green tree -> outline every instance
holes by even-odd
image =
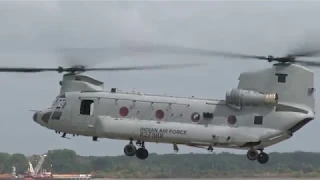
[[[47,169],[51,169],[55,172],[53,173],[72,173],[77,171],[77,165],[78,167],[77,160],[77,155],[75,151],[66,149],[62,149],[60,150],[56,150],[48,151],[47,156],[44,163],[44,167]]]
[[[20,154],[13,154],[10,159],[11,163],[10,164],[16,167],[16,173],[21,174],[23,174],[28,167],[28,161],[26,157],[24,156],[26,155]]]
[[[11,170],[12,166],[12,165],[10,161],[11,157],[10,154],[6,153],[0,153],[0,173],[9,173],[12,169]]]
[[[172,154],[158,155],[150,152],[148,159],[144,160],[140,160],[135,157],[119,156],[110,156],[98,157],[92,156],[86,157],[77,155],[75,151],[66,149],[47,151],[47,156],[42,167],[55,173],[85,173],[96,172],[100,176],[111,177],[154,178],[158,177],[199,178],[225,177],[230,176],[238,177],[241,176],[252,176],[255,174],[262,176],[267,173],[289,173],[293,176],[306,177],[320,177],[320,153],[299,152],[287,153],[269,153],[270,159],[267,164],[262,165],[255,161],[248,161],[245,154],[216,153],[208,154],[197,154],[193,153],[187,154]],[[0,153],[0,173],[10,173],[14,164],[17,168],[17,171],[21,173],[27,170],[27,159],[21,154],[15,154],[11,155],[6,153]],[[30,159],[36,159],[39,157],[34,155]]]

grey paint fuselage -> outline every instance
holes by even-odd
[[[292,101],[286,99],[287,95],[293,96],[290,89],[284,85],[280,85],[282,88],[276,91],[279,95],[279,103],[286,105],[290,105],[305,110],[305,112],[291,111],[276,111],[277,104],[268,104],[256,106],[244,106],[239,109],[233,108],[223,100],[201,99],[190,97],[174,97],[158,95],[150,95],[138,93],[109,92],[105,91],[96,92],[84,91],[74,91],[64,92],[62,99],[65,103],[63,109],[56,109],[56,105],[46,110],[37,113],[35,120],[38,123],[50,129],[71,134],[128,140],[131,138],[138,140],[149,142],[174,143],[195,146],[205,146],[212,145],[217,147],[232,148],[241,148],[248,149],[249,147],[262,148],[278,143],[292,136],[289,129],[307,119],[314,119],[313,105],[311,104]],[[92,114],[88,115],[84,115],[80,114],[80,104],[83,99],[94,101]],[[59,120],[50,119],[47,123],[41,120],[42,115],[49,111],[61,111],[62,114]],[[299,66],[293,65],[287,70],[293,74],[299,72],[301,77],[314,74]],[[141,132],[147,128],[152,128],[147,131],[159,132],[166,129],[166,133],[159,136],[143,136]],[[304,98],[298,98],[306,96],[304,92],[297,92],[297,98],[302,102],[310,102]],[[128,116],[122,117],[119,112],[122,107],[128,108]],[[157,119],[156,114],[156,110],[161,110],[165,113],[163,119]],[[236,123],[231,125],[228,121],[228,117],[233,114],[236,118]],[[192,113],[199,113],[200,119],[196,122],[192,121]],[[261,123],[255,123],[255,116],[260,116],[264,118]],[[213,117],[205,118],[203,113],[212,113]],[[251,78],[250,76],[244,74],[242,82]],[[247,89],[262,91],[251,84],[252,87]],[[300,84],[295,84],[290,80],[289,88]],[[313,83],[313,79],[309,79],[303,83]],[[168,133],[171,132],[177,132],[172,130],[184,131],[181,133]],[[268,72],[266,70],[256,72],[262,74]],[[253,73],[251,77],[262,78]],[[268,82],[271,88],[272,83],[269,76]],[[270,88],[269,93],[275,93]],[[251,145],[245,145],[249,143],[255,143]],[[277,69],[273,67],[268,70]],[[241,74],[240,81],[239,86],[241,86]],[[261,86],[261,81],[257,85]],[[276,84],[273,88],[277,89]],[[59,102],[59,95],[57,99]]]
[[[246,107],[239,111],[234,110],[225,104],[224,100],[210,100],[191,98],[186,98],[143,95],[127,93],[95,92],[68,92],[66,95],[66,103],[60,120],[50,120],[49,123],[44,125],[52,129],[63,132],[88,136],[99,136],[118,139],[129,139],[129,136],[124,136],[120,135],[129,130],[124,126],[119,126],[119,129],[112,129],[115,131],[114,136],[109,136],[110,130],[105,132],[111,121],[119,121],[123,119],[134,122],[138,120],[147,120],[157,122],[175,122],[169,126],[173,129],[181,129],[190,132],[194,132],[204,139],[198,138],[197,143],[191,143],[192,138],[188,135],[183,141],[175,142],[181,144],[200,145],[207,145],[215,143],[211,135],[225,136],[229,136],[233,139],[237,138],[241,140],[235,142],[231,141],[227,146],[232,145],[235,143],[237,147],[242,145],[246,142],[256,142],[263,140],[261,146],[265,147],[290,137],[286,134],[286,130],[293,126],[303,119],[313,116],[311,114],[307,114],[287,112],[274,112],[274,106],[270,106]],[[92,115],[80,115],[80,105],[81,99],[90,99],[94,100],[94,109]],[[254,124],[254,116],[259,115],[264,117],[262,126]],[[128,115],[124,118],[120,116],[119,111],[120,107],[127,107],[129,111]],[[227,120],[228,115],[233,115],[237,117],[237,121],[235,125],[230,125]],[[148,141],[173,143],[171,139],[161,139],[156,138],[152,139],[147,139]],[[164,119],[158,120],[155,116],[157,110],[164,110]],[[197,122],[192,122],[191,117],[194,112],[200,113],[200,120]],[[213,118],[203,119],[203,112],[213,112]],[[211,133],[203,133],[207,129],[212,130]],[[183,127],[183,124],[188,124],[193,126]],[[220,134],[217,134],[216,129],[221,129]],[[283,134],[277,139],[270,139]],[[101,116],[107,116],[112,118],[101,118]],[[136,131],[140,134],[139,129]],[[223,142],[221,146],[225,146]],[[155,126],[150,125],[150,128]],[[100,128],[105,126],[106,128]]]

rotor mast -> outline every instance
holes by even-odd
[[[60,84],[61,88],[60,89],[60,94],[73,91],[95,91],[95,92],[104,90],[104,84],[103,82],[88,76],[89,75],[85,75],[76,73],[68,73],[64,74],[62,79],[59,84]]]

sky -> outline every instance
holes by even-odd
[[[60,47],[87,47],[118,46],[121,41],[144,41],[170,44],[259,55],[284,55],[307,39],[317,40],[316,36],[320,29],[320,24],[315,21],[319,15],[320,2],[310,1],[237,1],[126,1],[68,1],[0,1],[0,52],[1,66],[46,67],[69,66],[70,62],[56,54],[42,53],[44,49]],[[188,56],[158,55],[124,55],[120,53],[111,55],[97,61],[90,59],[91,53],[78,62],[94,66],[98,66],[148,65],[152,64],[189,62],[196,63],[207,63],[205,66],[182,69],[132,72],[91,72],[86,74],[105,82],[105,89],[116,87],[125,91],[136,91],[155,94],[165,94],[181,96],[191,96],[224,99],[226,90],[237,87],[238,77],[241,72],[260,69],[270,66],[267,62],[259,61]],[[0,130],[1,152],[32,154],[40,154],[52,149],[66,148],[75,150],[79,155],[122,155],[126,141],[102,139],[98,142],[93,142],[91,138],[85,137],[77,137],[69,140],[61,138],[51,130],[46,129],[33,122],[30,110],[47,108],[59,92],[59,83],[63,74],[49,72],[41,74],[24,74],[4,73],[0,75],[2,104],[0,111],[2,116]],[[320,125],[317,115],[315,120],[302,129],[291,139],[266,149],[266,152],[320,151],[320,145],[317,141],[313,141],[318,134]],[[150,153],[173,153],[172,145],[147,143],[146,146]],[[209,153],[202,149],[180,146],[180,153]],[[215,153],[224,151],[238,153],[245,153],[244,151],[223,149],[216,149]],[[312,69],[315,74],[315,88],[320,88],[317,80],[319,69]],[[20,49],[31,49],[38,52],[24,51]]]

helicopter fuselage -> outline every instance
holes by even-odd
[[[180,144],[196,147],[207,147],[210,151],[215,147],[242,149],[248,149],[247,156],[249,160],[257,160],[264,165],[268,160],[268,156],[263,150],[264,148],[278,143],[287,139],[309,122],[314,119],[315,110],[314,85],[314,74],[308,69],[300,65],[280,64],[254,72],[245,72],[240,74],[238,87],[227,92],[225,99],[203,99],[191,97],[174,97],[170,96],[117,92],[115,88],[110,91],[103,91],[103,83],[83,75],[65,75],[61,85],[60,95],[56,99],[50,108],[35,113],[33,117],[34,121],[57,132],[63,132],[63,138],[67,134],[90,136],[95,140],[102,138],[129,140],[131,141],[124,149],[125,155],[130,156],[137,155],[141,160],[149,156],[143,142],[152,142]],[[138,149],[132,144],[133,140],[141,143],[142,147]]]
[[[217,100],[177,97],[162,96],[158,95],[146,95],[138,93],[104,92],[68,92],[58,97],[52,107],[37,116],[36,121],[46,127],[53,130],[66,133],[87,136],[129,140],[131,138],[142,141],[183,144],[194,146],[204,146],[213,145],[219,147],[242,148],[247,149],[251,147],[262,148],[272,145],[291,137],[290,128],[307,119],[313,118],[313,113],[296,113],[281,111],[275,112],[276,106],[244,106],[241,110],[237,110],[231,107],[223,100]]]

